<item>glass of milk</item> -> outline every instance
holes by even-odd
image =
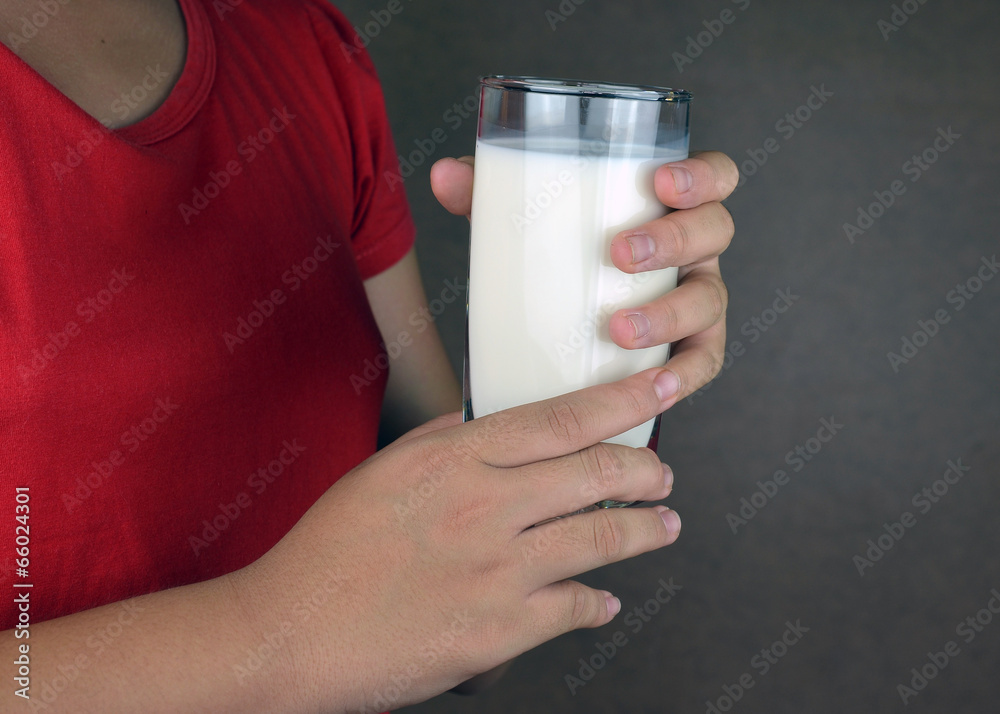
[[[493,76],[482,79],[473,195],[463,413],[466,420],[598,384],[611,382],[667,362],[669,345],[630,351],[619,347],[610,339],[608,323],[615,311],[644,305],[677,286],[677,268],[629,275],[612,264],[609,245],[616,234],[662,216],[667,210],[655,196],[653,175],[658,166],[688,157],[690,93],[683,90],[526,77]],[[656,448],[659,417],[607,441],[630,446]],[[601,507],[628,505],[607,501]]]

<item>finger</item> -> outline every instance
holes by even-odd
[[[678,402],[700,389],[718,375],[722,368],[725,354],[726,327],[723,320],[709,329],[680,341],[672,347],[673,355],[666,365],[667,369],[675,373],[681,386],[673,403]]]
[[[529,587],[543,587],[552,582],[574,576],[672,544],[678,538],[681,528],[680,518],[677,513],[663,506],[649,508],[621,508],[601,509],[557,520],[523,531],[513,542],[523,559],[523,574]]]
[[[550,399],[501,411],[475,419],[464,428],[463,441],[483,462],[496,467],[515,467],[570,454],[627,431],[653,418],[673,402],[677,387],[676,376],[668,370],[650,369],[617,382],[591,387]]]
[[[702,152],[693,154],[687,159],[659,167],[654,176],[654,183],[657,196],[665,205],[678,209],[687,209],[706,203],[725,200],[736,187],[739,179],[739,173],[735,163],[727,156],[719,152]]]
[[[701,332],[724,319],[728,303],[728,293],[719,271],[717,259],[688,271],[676,289],[650,303],[631,309],[620,310],[613,314],[609,322],[610,336],[615,343],[626,349],[636,349],[671,343]]]
[[[716,201],[685,210],[672,212],[663,217],[616,235],[611,244],[611,257],[616,267],[627,273],[637,273],[669,267],[685,266],[717,257],[729,247],[735,232],[735,227],[731,214],[723,205]]]
[[[518,521],[521,529],[561,515],[575,512],[604,500],[613,500],[625,502],[661,500],[669,495],[673,482],[673,471],[660,461],[655,452],[646,448],[638,449],[615,444],[600,443],[570,455],[500,472],[497,477],[503,482],[502,488],[510,492],[510,498],[503,501],[511,505],[512,513],[507,520]]]
[[[575,581],[568,580],[551,584],[531,594],[527,600],[525,616],[521,622],[527,636],[537,645],[576,629],[599,627],[609,623],[621,610],[621,602],[607,591],[593,589]]]
[[[430,173],[432,191],[442,206],[452,214],[468,216],[471,214],[474,157],[466,156],[458,159],[452,158],[441,159],[434,164]]]

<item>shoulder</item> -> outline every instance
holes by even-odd
[[[354,39],[355,31],[344,14],[327,0],[212,0],[209,11],[217,21],[238,23],[263,21],[277,29],[299,30],[306,24],[325,33],[332,33],[347,41]]]
[[[374,67],[366,51],[370,39],[361,29],[353,27],[345,15],[328,0],[212,0],[210,11],[214,24],[220,25],[223,32],[227,30],[258,39],[265,35],[270,43],[294,47],[300,52],[310,45],[318,45],[325,56],[327,66],[338,66],[352,74],[359,72],[374,76]]]

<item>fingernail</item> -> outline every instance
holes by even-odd
[[[680,384],[676,375],[671,370],[664,370],[654,379],[654,389],[661,402],[668,400],[678,392]]]
[[[679,165],[669,165],[675,184],[675,190],[679,193],[685,193],[690,189],[693,183],[693,174],[686,168]]]
[[[634,332],[634,339],[638,340],[647,336],[651,329],[651,324],[649,319],[644,315],[640,313],[632,313],[625,316],[632,325]]]
[[[607,605],[608,615],[613,618],[621,611],[621,604],[620,600],[612,595],[611,593],[605,592],[606,603]]]
[[[634,234],[626,238],[630,246],[632,254],[632,265],[640,263],[650,258],[654,254],[655,246],[651,237],[644,234]]]
[[[675,511],[663,508],[665,509],[660,512],[660,516],[664,523],[669,534],[675,535],[681,531],[681,521],[679,516]]]
[[[674,482],[674,478],[672,470],[669,466],[665,464],[661,464],[663,470],[664,480],[665,487],[670,491],[672,491],[672,487]]]

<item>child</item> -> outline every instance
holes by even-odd
[[[0,92],[0,204],[3,259],[0,263],[2,487],[31,541],[7,565],[19,601],[0,610],[19,679],[14,694],[62,711],[376,711],[424,700],[570,629],[604,625],[621,607],[616,598],[564,578],[671,543],[681,527],[675,514],[662,506],[589,514],[528,531],[528,526],[603,498],[655,501],[669,494],[673,475],[652,452],[598,443],[650,418],[707,382],[722,361],[726,296],[716,260],[732,236],[731,219],[719,203],[737,182],[731,160],[709,153],[659,171],[657,194],[679,212],[615,239],[611,257],[628,272],[681,264],[684,286],[651,305],[614,318],[612,333],[625,348],[679,340],[669,368],[460,425],[459,391],[434,329],[424,330],[387,370],[352,380],[385,360],[382,346],[408,327],[408,317],[426,305],[413,251],[414,230],[402,191],[384,177],[398,168],[374,70],[343,17],[322,0],[45,3],[0,1]],[[444,160],[431,173],[436,194],[449,211],[467,215],[471,192],[469,161]],[[408,493],[429,483],[436,495],[401,518]],[[376,454],[380,417],[403,438]]]

